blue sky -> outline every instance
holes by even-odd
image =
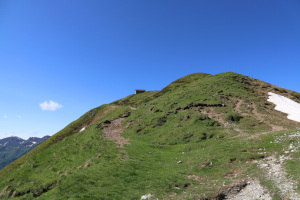
[[[187,0],[88,0],[53,0],[49,1],[31,0],[0,0],[0,138],[15,135],[21,137],[52,135],[91,109],[132,94],[137,87],[149,90],[160,90],[171,82],[186,75],[197,72],[214,74],[231,71],[257,78],[278,86],[300,92],[299,76],[300,72],[300,1],[296,0]]]

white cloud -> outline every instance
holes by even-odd
[[[3,118],[6,119],[8,118],[6,114],[4,114]]]
[[[62,107],[62,105],[60,105],[60,104],[50,100],[49,102],[45,101],[44,102],[40,104],[41,109],[47,111],[54,111]]]

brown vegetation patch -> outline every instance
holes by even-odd
[[[287,130],[284,127],[277,125],[274,124],[269,122],[270,121],[265,120],[266,116],[265,116],[261,114],[257,111],[257,108],[255,104],[252,104],[253,111],[252,111],[256,117],[260,122],[264,122],[265,123],[271,127],[272,127],[272,130],[274,131],[278,131]]]
[[[209,118],[217,121],[224,125],[225,123],[226,125],[226,123],[222,114],[216,112],[214,108],[213,107],[209,107],[200,111],[202,112],[200,113],[207,114]]]

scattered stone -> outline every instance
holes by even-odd
[[[90,111],[89,113],[90,117],[92,117],[96,114],[95,113],[94,111]]]
[[[257,199],[272,200],[272,198],[267,190],[262,186],[258,180],[254,179],[253,180],[243,181],[241,185],[230,188],[230,192],[226,195],[226,199],[231,200],[252,200]]]
[[[141,195],[141,200],[147,200],[151,198],[151,197],[155,195],[150,193],[142,196]]]

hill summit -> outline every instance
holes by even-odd
[[[0,198],[33,199],[183,199],[254,199],[262,197],[266,199],[276,198],[280,199],[299,198],[297,186],[300,174],[296,167],[300,161],[292,158],[299,155],[297,147],[300,135],[297,131],[299,123],[288,118],[286,113],[275,110],[276,105],[268,100],[270,92],[289,99],[297,104],[300,100],[300,94],[244,75],[229,72],[215,75],[197,73],[186,76],[171,83],[160,91],[151,91],[132,95],[91,110],[22,157],[0,171]],[[278,176],[272,178],[270,170],[275,170]]]

